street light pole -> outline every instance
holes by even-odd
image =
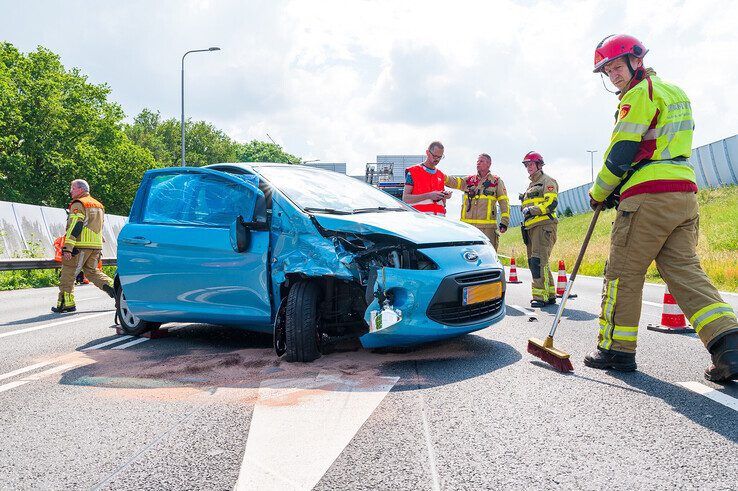
[[[182,56],[181,65],[181,166],[185,166],[185,123],[184,100],[184,61],[186,56],[191,53],[198,52],[219,51],[220,47],[211,47],[207,49],[189,50]]]
[[[590,153],[591,161],[591,178],[592,182],[594,182],[593,171],[593,155],[598,151],[596,150],[587,150],[588,153]]]

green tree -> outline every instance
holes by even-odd
[[[300,158],[288,153],[284,151],[280,145],[256,140],[241,145],[238,155],[239,162],[267,162],[290,163],[295,164],[300,162]]]
[[[145,169],[156,166],[151,152],[132,144],[122,130],[123,112],[119,105],[107,100],[111,89],[105,84],[91,84],[77,68],[66,70],[57,55],[42,47],[25,56],[9,43],[1,43],[0,49],[0,200],[16,201],[64,208],[68,202],[69,182],[75,178],[83,178],[89,182],[95,195],[105,203],[109,212],[127,214],[134,194],[111,191],[115,188],[129,190],[137,186]],[[126,169],[112,179],[111,169]]]

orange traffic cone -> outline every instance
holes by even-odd
[[[565,265],[564,261],[560,259],[559,264],[559,269],[557,282],[556,293],[557,297],[561,298],[564,294],[566,287],[567,281]]]
[[[522,283],[518,278],[517,273],[515,257],[511,257],[510,260],[510,269],[508,283]]]
[[[558,277],[557,281],[556,294],[558,298],[562,298],[565,292],[567,284],[566,269],[564,260],[559,260],[559,270]],[[574,294],[570,292],[568,298],[570,299],[577,298],[578,295]]]
[[[686,317],[676,302],[672,294],[670,293],[667,284],[665,291],[663,301],[663,307],[661,321],[660,325],[650,324],[646,327],[649,330],[668,333],[687,333],[696,332],[686,323]]]

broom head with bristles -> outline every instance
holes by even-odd
[[[552,366],[561,372],[568,372],[573,371],[573,366],[570,360],[570,355],[553,347],[553,338],[549,335],[545,341],[535,338],[529,339],[527,349],[528,353],[533,355]]]

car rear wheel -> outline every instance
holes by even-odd
[[[124,294],[122,288],[118,288],[116,292],[116,307],[117,315],[122,331],[129,335],[137,336],[156,329],[162,324],[145,321],[136,316],[130,309],[127,302]]]
[[[320,316],[319,312],[320,288],[316,283],[308,281],[300,281],[293,286],[288,293],[285,317],[286,352],[285,359],[290,362],[312,362],[321,356],[320,345],[321,336],[320,331]]]

